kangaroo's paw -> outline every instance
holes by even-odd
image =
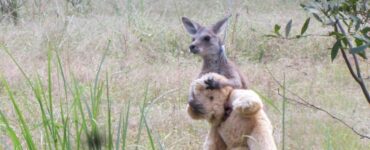
[[[218,81],[214,80],[215,79],[211,77],[209,78],[203,82],[207,85],[206,89],[211,89],[211,90],[215,89],[219,89],[220,87],[220,83]]]
[[[256,101],[250,100],[244,97],[241,97],[233,101],[232,106],[233,104],[233,109],[239,113],[243,115],[250,115],[254,114],[261,109],[262,106]]]

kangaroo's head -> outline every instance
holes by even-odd
[[[182,21],[185,27],[185,28],[192,38],[192,42],[189,47],[191,53],[198,54],[203,57],[209,56],[216,55],[220,52],[222,44],[222,39],[221,41],[220,35],[225,29],[226,24],[228,19],[231,16],[227,16],[214,24],[208,27],[205,27],[185,17],[182,17]]]

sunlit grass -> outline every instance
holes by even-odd
[[[185,110],[189,84],[197,75],[201,67],[201,60],[188,52],[187,48],[191,40],[182,27],[180,16],[186,16],[204,24],[211,24],[226,14],[227,1],[158,1],[108,0],[83,3],[84,7],[76,8],[69,4],[59,1],[35,5],[30,1],[20,8],[19,24],[15,26],[5,20],[1,22],[0,49],[0,149],[139,149],[200,149],[209,128],[206,122],[190,120]],[[309,38],[290,41],[266,39],[263,35],[270,32],[274,24],[287,22],[291,18],[297,22],[302,22],[305,14],[299,7],[300,0],[270,1],[234,1],[234,13],[239,13],[239,18],[235,25],[234,19],[230,23],[226,46],[229,58],[235,60],[241,71],[249,80],[250,87],[263,97],[267,112],[274,126],[274,136],[280,149],[285,142],[285,149],[370,149],[370,142],[355,135],[347,128],[339,124],[324,114],[295,104],[288,103],[282,108],[283,98],[277,94],[278,89],[282,90],[272,79],[266,70],[267,66],[279,81],[283,81],[283,74],[286,74],[286,87],[302,96],[312,103],[320,106],[339,116],[364,133],[370,131],[368,126],[370,111],[356,85],[351,78],[340,59],[330,62],[329,45],[330,41],[320,38]],[[312,20],[312,28],[321,26]],[[369,70],[369,66],[365,64],[362,70]],[[282,141],[283,128],[285,140]]]
[[[32,96],[37,100],[39,107],[34,109],[39,109],[41,113],[40,118],[33,118],[41,122],[44,131],[41,136],[47,140],[43,143],[35,142],[35,137],[41,135],[32,135],[29,126],[34,126],[35,123],[27,122],[21,109],[18,99],[22,97],[16,97],[7,81],[3,77],[1,79],[11,103],[15,111],[21,132],[21,137],[19,137],[6,116],[0,110],[1,123],[5,124],[5,131],[10,138],[15,149],[23,149],[23,145],[22,141],[25,141],[27,149],[83,149],[87,148],[92,149],[103,149],[101,148],[116,149],[125,149],[126,147],[129,118],[130,102],[127,105],[125,115],[120,117],[119,125],[114,129],[117,134],[117,138],[113,140],[113,129],[111,111],[111,100],[109,96],[109,74],[107,73],[103,81],[99,79],[104,60],[109,49],[110,40],[102,57],[92,86],[87,89],[80,85],[79,81],[72,79],[72,82],[67,82],[64,73],[63,66],[58,53],[49,48],[47,55],[47,74],[48,78],[46,84],[48,88],[44,88],[44,83],[39,76],[35,80],[31,80],[23,70],[6,46],[1,46],[18,67],[23,74],[29,86],[29,90],[33,92]],[[67,97],[72,98],[72,103],[66,104],[59,104],[60,111],[52,110],[57,107],[53,100],[53,81],[51,76],[52,72],[52,67],[58,67],[59,72],[63,82],[65,100],[68,101]],[[146,120],[144,112],[148,97],[146,95],[143,104],[140,108],[141,116],[140,126],[145,125],[146,132],[151,145],[151,149],[155,149],[155,145],[154,140],[151,134],[151,130]],[[102,128],[98,122],[103,120],[98,118],[103,113],[107,113],[107,125]],[[103,102],[108,103],[108,108],[104,111],[100,111]],[[56,58],[56,66],[52,66],[52,59]],[[106,100],[103,101],[103,91],[105,91]],[[90,89],[89,95],[85,97],[86,91]],[[137,137],[139,141],[141,136],[140,131]],[[108,131],[108,136],[103,133],[106,130]],[[89,96],[91,104],[86,100]],[[54,117],[59,115],[59,120]],[[54,58],[52,54],[57,54]],[[75,132],[71,131],[74,127]],[[122,140],[119,136],[122,135]],[[122,126],[122,120],[124,125]]]

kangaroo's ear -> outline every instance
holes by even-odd
[[[229,15],[224,18],[220,20],[215,24],[211,26],[212,31],[216,34],[220,34],[221,33],[225,30],[227,23],[228,19],[232,16],[230,15]]]
[[[193,35],[196,34],[197,31],[199,30],[200,26],[199,24],[193,21],[192,21],[186,17],[182,17],[182,21],[185,27],[185,28],[189,34]]]

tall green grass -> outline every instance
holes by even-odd
[[[91,149],[95,150],[106,149],[127,149],[128,145],[129,119],[130,115],[131,99],[126,103],[126,107],[122,109],[118,124],[114,127],[111,108],[112,102],[110,95],[109,72],[106,73],[105,78],[101,78],[101,72],[110,47],[110,41],[109,41],[98,66],[94,80],[88,85],[82,83],[76,79],[71,72],[69,81],[66,75],[62,60],[57,50],[53,44],[49,43],[47,54],[47,80],[43,80],[38,74],[33,77],[27,74],[6,46],[0,44],[0,48],[4,50],[16,65],[24,77],[27,87],[25,90],[30,90],[32,95],[15,95],[10,82],[0,75],[1,83],[5,89],[7,97],[13,107],[10,111],[14,111],[16,118],[15,122],[8,114],[11,114],[8,109],[0,108],[0,124],[2,124],[7,137],[11,142],[13,149],[31,149],[29,150],[42,149],[68,150],[75,149]],[[145,129],[150,146],[149,149],[156,149],[155,139],[152,135],[152,130],[146,118],[145,112],[149,97],[149,92],[147,87],[142,104],[140,107],[140,127],[136,138],[138,146],[142,137],[142,126]],[[31,114],[27,114],[26,104],[21,100],[25,97],[30,100],[35,100],[38,104],[36,108],[31,108],[34,112]],[[53,80],[55,73],[59,80]],[[58,82],[61,79],[62,84],[54,84],[54,82]],[[35,131],[41,131],[42,135],[34,135],[40,133]],[[33,118],[25,118],[30,115]],[[6,148],[0,145],[0,149]],[[62,87],[55,87],[55,85],[59,85]],[[36,137],[41,137],[42,141]],[[11,145],[4,145],[8,147]]]

